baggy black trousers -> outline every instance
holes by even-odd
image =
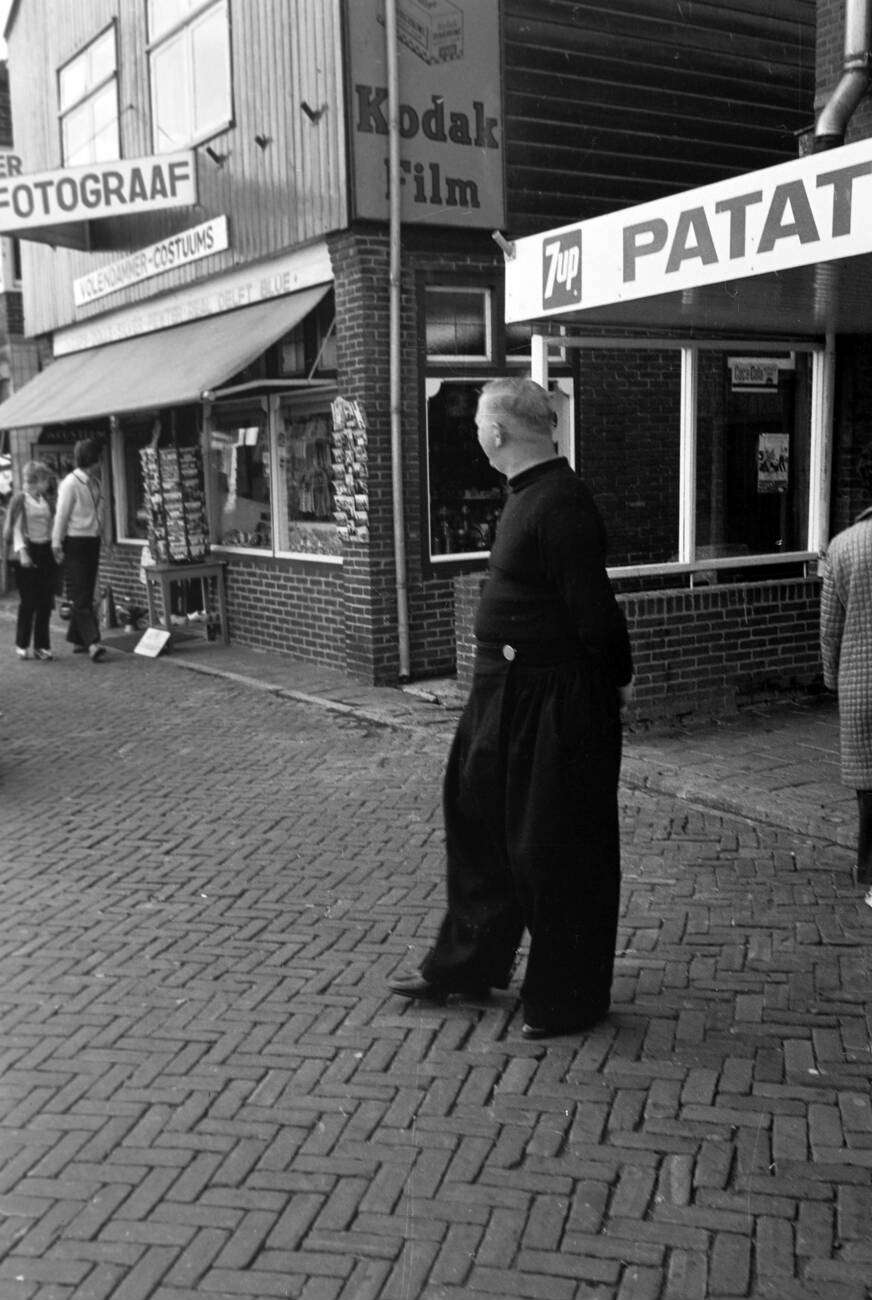
[[[425,978],[448,987],[507,986],[525,926],[530,933],[530,947],[521,991],[525,1017],[531,1023],[571,1022],[604,1013],[609,1007],[619,907],[620,853],[617,793],[621,754],[621,731],[617,691],[604,672],[583,658],[541,667],[507,662],[498,653],[478,654],[471,693],[459,722],[446,769],[443,792],[447,858],[447,908],[435,944],[420,967]]]
[[[66,537],[64,544],[64,570],[67,593],[71,608],[66,640],[72,644],[87,647],[100,641],[100,631],[94,607],[95,589],[98,575],[101,543],[100,538],[96,537]]]

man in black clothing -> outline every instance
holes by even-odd
[[[495,379],[484,386],[476,415],[479,443],[493,466],[508,477],[509,495],[498,525],[475,627],[477,650],[473,686],[455,735],[444,780],[448,905],[436,941],[418,971],[393,978],[388,987],[405,997],[441,1000],[453,993],[484,995],[491,987],[507,988],[524,927],[530,932],[530,948],[521,992],[526,1038],[587,1030],[608,1013],[619,907],[620,859],[617,794],[621,749],[621,712],[631,700],[633,671],[628,633],[605,569],[606,533],[591,494],[554,449],[551,405],[547,393],[530,379]]]

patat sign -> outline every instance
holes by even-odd
[[[759,171],[516,241],[514,258],[506,264],[506,319],[513,322],[580,308],[600,306],[872,252],[872,138],[830,151],[811,155]]]

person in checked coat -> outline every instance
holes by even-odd
[[[843,783],[856,790],[858,806],[857,882],[864,890],[864,902],[872,908],[872,506],[863,511],[852,525],[835,536],[827,549],[822,568],[820,640],[825,685],[838,693],[841,770]],[[857,471],[866,497],[872,497],[872,443],[862,452]]]

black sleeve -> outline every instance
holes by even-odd
[[[604,661],[616,686],[626,685],[633,676],[632,657],[625,617],[616,600],[605,566],[605,532],[596,507],[579,495],[575,500],[567,499],[555,503],[540,516],[538,531],[543,568],[564,601],[577,634],[589,653]]]

